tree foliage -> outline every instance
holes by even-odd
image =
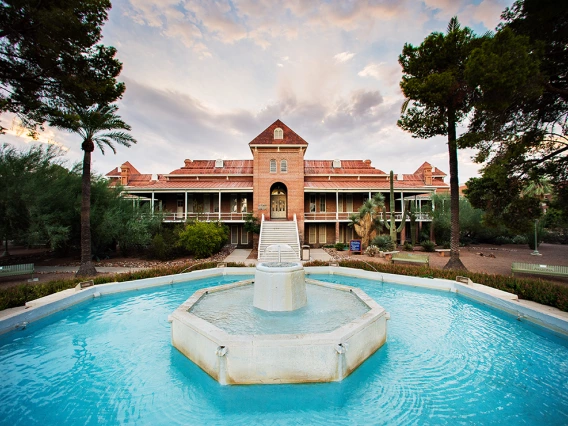
[[[32,128],[50,118],[59,116],[70,103],[84,109],[96,104],[109,104],[120,98],[125,89],[125,84],[115,81],[123,65],[114,57],[117,49],[99,44],[101,37],[101,28],[106,19],[111,5],[109,0],[52,0],[48,1],[22,0],[0,0],[0,112],[8,111],[16,113]]]
[[[384,205],[384,197],[381,193],[377,193],[370,199],[366,200],[359,210],[358,215],[352,219],[352,224],[356,232],[361,238],[363,247],[367,247],[372,239],[376,236],[376,230],[378,226],[381,226],[380,219],[381,210]]]
[[[402,67],[403,75],[400,85],[407,100],[403,106],[402,115],[397,124],[403,129],[412,133],[412,137],[427,138],[439,135],[447,136],[449,157],[452,226],[450,259],[446,267],[457,269],[466,269],[459,259],[459,192],[456,125],[464,120],[473,107],[476,94],[475,88],[471,87],[465,75],[467,61],[474,49],[480,46],[484,39],[477,37],[468,27],[462,28],[455,16],[450,21],[446,34],[435,32],[426,37],[419,47],[406,43],[398,60]]]
[[[520,191],[531,182],[547,177],[556,186],[558,194],[562,195],[561,188],[568,179],[568,7],[568,3],[551,0],[524,0],[516,2],[502,14],[502,22],[495,36],[474,52],[467,68],[467,76],[471,84],[477,88],[479,95],[476,101],[476,109],[467,132],[460,139],[460,146],[474,147],[480,150],[476,160],[485,164],[483,172],[485,183],[491,181],[498,184],[499,192],[507,188],[503,175],[514,184],[509,189],[516,192],[513,201],[521,197]],[[509,211],[516,207],[511,205]]]

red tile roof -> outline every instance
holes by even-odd
[[[127,188],[130,189],[134,188],[165,189],[246,189],[250,188],[252,191],[253,184],[252,180],[248,181],[228,181],[224,180],[212,181],[199,181],[195,180],[189,181],[168,181],[164,180],[152,181],[148,179],[144,181],[129,182]]]
[[[171,172],[170,175],[194,175],[217,174],[253,174],[253,160],[223,160],[223,167],[215,167],[216,160],[190,160],[186,159],[184,166]]]
[[[304,160],[304,172],[306,175],[311,174],[322,174],[326,175],[335,174],[353,174],[357,175],[370,174],[386,175],[384,172],[371,166],[371,162],[368,160],[341,160],[341,168],[333,168],[333,160]]]
[[[305,140],[298,135],[285,124],[278,119],[249,143],[249,147],[251,145],[303,145],[307,146],[308,144]],[[283,139],[274,139],[274,130],[280,127],[283,131]]]
[[[423,172],[424,168],[428,168],[428,167],[432,169],[432,176],[435,177],[443,177],[447,176],[446,173],[435,167],[431,166],[431,164],[427,162],[425,162],[413,173],[416,175],[423,176]]]
[[[127,161],[121,165],[120,168],[124,167],[128,167],[130,170],[130,174],[133,175],[138,175],[141,173],[129,162]],[[121,176],[121,172],[119,171],[119,167],[116,167],[104,176],[113,177]]]
[[[328,189],[342,189],[375,190],[390,190],[390,185],[388,181],[360,181],[362,180],[354,181],[343,181],[332,180],[328,181],[322,181],[304,182],[304,189],[319,189],[323,190]],[[395,181],[394,186],[395,190],[425,188],[426,186],[423,181],[416,180],[406,181]],[[446,183],[440,185],[436,185],[436,187],[447,187]]]

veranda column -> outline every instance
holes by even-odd
[[[151,207],[152,215],[154,215],[154,193],[152,190],[151,197]]]
[[[188,202],[188,194],[186,190],[185,192],[185,200],[184,213],[185,221],[187,221]]]
[[[218,220],[221,221],[221,191],[219,191],[218,198]]]
[[[339,210],[338,189],[336,192],[336,213],[335,232],[335,243],[337,244],[339,241],[339,215],[338,217]]]
[[[400,196],[401,194],[401,222],[405,224],[402,227],[400,239],[402,245],[405,243],[406,229],[406,220],[404,208],[404,195],[402,191],[401,190]]]

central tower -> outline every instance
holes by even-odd
[[[253,158],[253,212],[259,219],[263,213],[266,220],[292,220],[295,213],[298,223],[301,242],[303,240],[304,204],[304,156],[308,143],[280,120],[277,120],[249,143]]]

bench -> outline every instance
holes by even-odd
[[[429,266],[429,256],[427,255],[414,254],[402,252],[401,253],[393,254],[391,261],[394,263],[397,261],[404,262],[422,264]]]
[[[0,277],[11,276],[23,275],[27,274],[31,274],[32,278],[34,273],[34,264],[19,264],[17,265],[10,265],[0,266]]]
[[[511,272],[514,277],[514,273],[523,273],[539,275],[548,275],[564,277],[568,277],[568,266],[544,265],[540,264],[522,263],[512,263]]]
[[[445,257],[446,253],[450,254],[450,249],[435,249],[435,252],[439,253],[439,254],[441,257]]]
[[[380,251],[379,253],[379,257],[382,257],[386,259],[386,260],[390,260],[394,254],[400,253],[398,252],[400,251],[385,251],[387,252]]]

